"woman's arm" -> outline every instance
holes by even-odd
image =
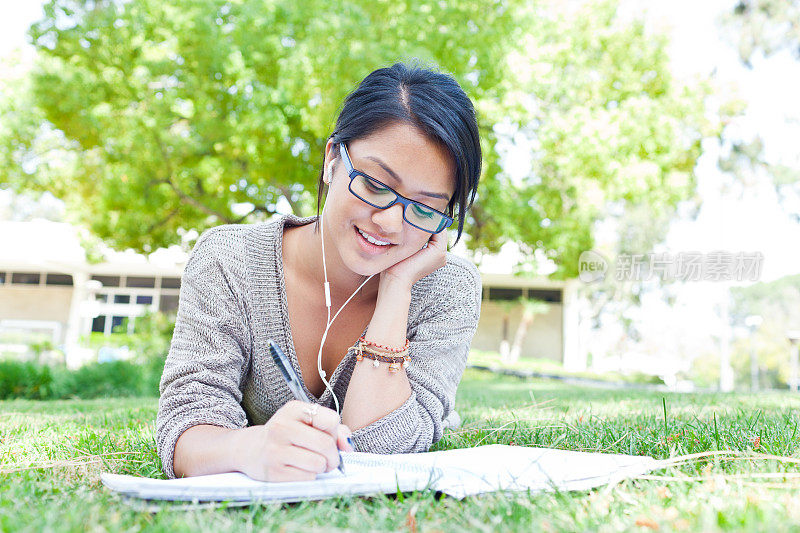
[[[252,350],[251,331],[247,318],[242,312],[243,288],[229,281],[244,278],[243,272],[230,271],[240,267],[238,262],[225,259],[244,256],[244,252],[236,247],[240,241],[235,230],[224,226],[207,231],[198,240],[185,267],[175,329],[160,386],[161,393],[156,428],[157,446],[165,474],[170,477],[240,471],[256,479],[275,481],[313,479],[316,473],[328,471],[339,465],[337,447],[349,451],[346,439],[350,432],[339,424],[338,413],[321,406],[313,417],[303,411],[309,407],[300,401],[289,402],[280,408],[265,425],[246,427],[247,419],[241,404],[241,385]]]
[[[464,370],[469,347],[479,319],[481,285],[480,276],[474,265],[453,255],[449,263],[445,254],[446,236],[443,232],[432,238],[427,248],[381,273],[378,302],[366,334],[366,339],[380,344],[401,347],[409,337],[410,367],[389,373],[386,363],[374,368],[372,361],[365,358],[356,364],[349,383],[342,412],[343,422],[354,429],[353,438],[359,450],[380,453],[396,453],[427,450],[433,442],[441,438],[443,420],[453,407],[456,389]],[[409,321],[412,285],[418,298],[414,303],[414,316]]]
[[[376,369],[370,359],[365,358],[356,364],[349,384],[342,411],[342,422],[354,431],[370,424],[403,405],[411,394],[411,387],[405,370],[401,365],[401,370],[389,372],[385,363]],[[411,299],[411,289],[406,283],[381,279],[375,311],[365,336],[367,340],[386,346],[403,346],[406,340],[409,307]]]
[[[179,438],[175,446],[173,463],[175,477],[183,477],[239,471],[243,471],[243,467],[239,463],[239,444],[241,433],[247,429],[232,429],[211,425],[196,425],[184,431]]]
[[[309,423],[308,416],[304,411],[308,404],[292,400],[279,409],[266,424],[233,429],[210,425],[196,425],[183,432],[176,443],[174,453],[174,473],[176,477],[212,474],[227,472],[242,472],[254,479],[269,481],[288,481],[313,480],[318,473],[331,471],[339,465],[339,450],[353,451],[347,440],[350,431],[340,424],[338,414],[330,409],[320,407]]]

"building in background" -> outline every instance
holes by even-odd
[[[27,351],[27,345],[18,341],[34,334],[43,335],[65,351],[68,366],[75,367],[95,357],[95,352],[82,346],[81,340],[93,333],[111,335],[117,332],[135,333],[136,319],[148,311],[176,311],[178,304],[181,275],[188,255],[175,247],[159,250],[147,256],[130,252],[104,251],[105,262],[89,264],[77,229],[70,224],[40,220],[26,222],[0,221],[0,352]],[[547,311],[536,317],[530,327],[522,345],[521,357],[544,358],[563,363],[569,369],[585,369],[585,358],[579,349],[577,315],[574,311],[574,283],[512,276],[509,258],[495,257],[481,270],[483,289],[481,317],[472,347],[479,350],[498,351],[503,340],[511,341],[522,316],[522,308],[516,301],[521,297],[540,299],[547,303]],[[454,251],[464,256],[464,248]]]
[[[174,311],[178,304],[181,274],[185,263],[185,254],[170,250],[162,250],[147,257],[130,252],[121,253],[107,250],[104,263],[89,264],[77,230],[69,224],[40,220],[28,222],[0,221],[0,352],[26,351],[24,339],[46,336],[54,345],[63,347],[69,367],[78,366],[95,355],[93,351],[82,347],[80,340],[93,332],[109,335],[113,332],[135,333],[136,318],[148,311]]]

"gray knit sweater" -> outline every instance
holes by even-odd
[[[290,331],[283,271],[282,247],[283,225],[301,225],[315,221],[317,217],[299,218],[286,215],[273,222],[248,225],[224,225],[207,230],[198,239],[185,266],[175,328],[161,383],[156,429],[157,448],[167,477],[174,478],[173,461],[174,447],[180,435],[193,425],[208,424],[229,428],[265,423],[278,409],[294,397],[269,354],[267,340],[272,339],[284,349],[298,375],[302,376],[291,336],[303,333]],[[447,264],[416,283],[413,287],[407,329],[411,366],[406,370],[412,390],[410,398],[399,408],[367,426],[353,432],[356,450],[378,453],[424,452],[443,436],[443,421],[454,408],[456,389],[465,367],[469,348],[480,314],[481,284],[479,273],[471,262],[447,252]],[[354,351],[349,351],[329,379],[339,402],[342,406],[355,363]],[[328,388],[319,399],[303,385],[306,394],[320,405],[335,408]]]

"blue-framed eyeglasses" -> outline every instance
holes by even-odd
[[[398,203],[403,204],[403,217],[406,222],[415,227],[424,231],[435,234],[450,226],[454,219],[445,214],[426,205],[409,199],[399,194],[395,190],[376,179],[354,168],[345,144],[339,143],[342,159],[350,180],[349,189],[352,194],[369,205],[381,209],[386,209]]]

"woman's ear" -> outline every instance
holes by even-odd
[[[335,158],[333,153],[334,145],[333,141],[330,138],[327,142],[325,150],[326,156],[328,160],[323,177],[324,182],[329,185],[331,181],[333,174],[333,167]]]

